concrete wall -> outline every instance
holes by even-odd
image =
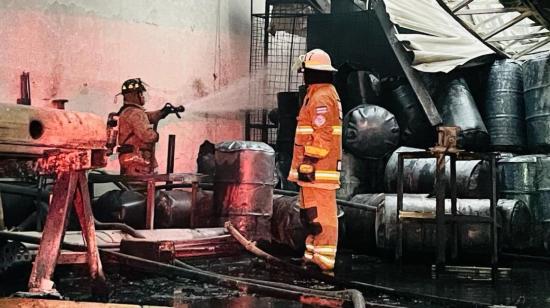
[[[0,5],[0,102],[14,103],[19,96],[19,76],[22,71],[30,71],[33,105],[40,106],[47,105],[52,98],[67,98],[69,102],[66,109],[96,113],[105,118],[109,112],[118,110],[121,104],[113,105],[113,96],[120,91],[120,84],[128,78],[139,77],[150,85],[148,109],[160,108],[164,103],[186,104],[200,97],[216,92],[248,74],[251,0],[5,0],[1,0]],[[167,133],[177,134],[176,157],[176,172],[195,172],[196,151],[205,138],[215,142],[230,139],[240,139],[243,135],[242,123],[238,115],[231,116],[202,118],[190,117],[179,122],[172,119],[160,127],[161,141],[157,147],[157,156],[161,165],[160,171],[164,171]],[[119,170],[115,162],[108,167]],[[258,6],[264,1],[253,0]]]

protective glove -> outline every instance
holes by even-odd
[[[304,182],[313,182],[315,179],[315,164],[317,163],[318,159],[306,156],[305,156],[301,164],[299,164],[298,169],[298,180]]]

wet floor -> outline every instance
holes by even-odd
[[[371,257],[346,255],[339,257],[336,273],[338,277],[376,284],[418,293],[423,293],[472,301],[504,305],[516,305],[520,307],[550,307],[550,268],[547,264],[518,262],[503,264],[512,268],[510,272],[496,283],[461,279],[450,275],[443,278],[433,279],[430,267],[423,265],[407,265],[400,267],[392,263]],[[176,280],[144,274],[110,265],[106,266],[111,302],[168,306],[191,307],[303,307],[298,303],[286,300],[264,297],[246,296],[237,291],[184,279]],[[246,255],[239,257],[193,260],[187,263],[216,272],[238,276],[284,282],[319,289],[334,290],[334,287],[309,279],[303,279],[295,274],[269,266],[261,260]],[[74,300],[95,300],[89,294],[89,282],[86,269],[65,266],[58,268],[55,279],[58,290],[65,296]],[[0,278],[0,295],[5,296],[25,289],[29,268],[21,268],[7,276]],[[416,302],[377,294],[364,294],[367,301],[385,304],[396,304],[412,307],[443,307],[420,301]]]

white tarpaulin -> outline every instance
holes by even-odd
[[[471,34],[439,5],[436,0],[384,0],[386,8],[392,22],[403,28],[409,29],[423,34],[397,34],[398,40],[404,43],[405,48],[414,53],[413,67],[419,71],[428,72],[448,72],[469,61],[484,55],[495,53]]]

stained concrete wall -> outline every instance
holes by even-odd
[[[19,96],[19,76],[22,71],[30,71],[33,105],[41,106],[49,104],[51,99],[64,98],[70,100],[66,109],[96,113],[104,117],[120,108],[120,98],[118,105],[113,105],[113,96],[120,91],[120,83],[129,78],[140,77],[150,85],[148,109],[160,108],[166,102],[185,104],[198,98],[215,92],[248,74],[251,0],[5,0],[1,0],[0,5],[0,102],[14,103]],[[176,172],[189,172],[195,170],[196,151],[205,138],[215,142],[230,139],[240,139],[243,135],[242,122],[238,115],[221,118],[172,120],[160,127],[161,141],[157,147],[160,170],[164,171],[166,142],[168,133],[177,134],[176,155]],[[114,161],[108,168],[119,169]],[[263,1],[253,0],[258,6]]]

